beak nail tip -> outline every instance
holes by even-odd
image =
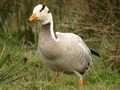
[[[27,21],[28,22],[30,22],[29,18]]]

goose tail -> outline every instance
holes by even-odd
[[[102,57],[98,54],[100,53],[96,53],[98,52],[92,50],[92,49],[89,50],[92,52],[90,53],[99,57]]]

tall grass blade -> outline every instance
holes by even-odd
[[[7,84],[15,81],[22,78],[27,76],[30,75],[31,75],[37,72],[38,71],[33,71],[35,72],[28,73],[19,77],[12,80],[8,82],[7,82],[3,84]]]
[[[0,80],[4,79],[16,66],[22,61],[24,60],[21,60],[19,61],[12,67],[10,69]]]
[[[15,43],[13,43],[13,45],[9,51],[8,51],[6,56],[0,63],[0,69],[3,65],[8,59],[7,59],[10,55],[10,53],[15,45]]]
[[[3,81],[12,77],[19,74],[20,73],[29,67],[31,64],[29,65],[28,66],[23,68],[23,69],[18,72],[17,72],[14,74],[2,79],[2,81]]]

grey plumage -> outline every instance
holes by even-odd
[[[41,22],[42,26],[42,30],[39,36],[38,46],[38,50],[42,61],[51,69],[56,72],[62,72],[66,74],[76,74],[76,75],[78,78],[78,82],[81,86],[82,84],[82,78],[85,71],[91,63],[92,62],[91,53],[90,49],[87,47],[83,40],[79,36],[72,33],[65,33],[55,32],[55,28],[52,15],[50,11],[46,6],[40,4],[36,6],[33,11],[33,15],[30,17],[28,21],[30,22],[34,20],[39,20]],[[98,53],[96,53],[92,51],[92,53],[96,54]]]
[[[42,32],[40,34],[38,43],[38,47],[41,58],[42,61],[50,68],[54,71],[60,71],[68,74],[68,73],[72,74],[75,72],[73,71],[84,72],[88,67],[88,62],[90,65],[92,60],[91,57],[91,53],[90,51],[85,44],[82,39],[78,36],[74,34],[70,33],[61,33],[57,32],[56,35],[58,39],[59,37],[59,41],[56,41],[52,39],[50,32],[50,24],[46,24],[48,25],[44,25],[43,28]]]

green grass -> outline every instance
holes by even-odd
[[[119,6],[119,2],[116,0],[108,0],[109,2],[103,0],[99,1],[91,0],[92,1],[86,0],[81,1],[79,0],[64,0],[60,1],[56,0],[49,2],[49,0],[44,1],[42,0],[38,1],[38,0],[19,1],[15,2],[15,0],[11,1],[9,0],[1,1],[0,6],[0,12],[1,10],[0,19],[0,90],[119,90],[120,88],[120,61],[120,30],[119,32],[120,24],[120,20],[118,11],[120,11]],[[86,43],[88,47],[98,52],[102,56],[99,58],[93,55],[92,54],[93,62],[88,71],[84,74],[83,81],[84,82],[83,86],[79,86],[77,82],[77,77],[74,75],[67,75],[59,72],[59,81],[55,83],[54,76],[54,72],[44,65],[44,64],[40,59],[37,49],[37,42],[39,34],[41,30],[41,25],[37,22],[27,23],[27,19],[28,19],[32,12],[33,7],[40,3],[47,5],[50,9],[54,17],[56,24],[56,30],[62,32],[71,32],[75,33],[83,38]]]
[[[30,46],[22,44],[24,45],[20,46],[22,45],[15,45],[10,54],[10,58],[11,62],[8,60],[0,70],[3,71],[1,70],[9,71],[10,69],[11,68],[19,62],[17,61],[21,61],[9,74],[8,76],[13,74],[23,69],[25,69],[16,75],[11,77],[12,78],[7,79],[1,84],[0,85],[0,89],[3,90],[20,90],[18,89],[27,90],[79,90],[77,89],[84,90],[119,90],[120,86],[120,74],[116,71],[118,70],[111,71],[111,68],[106,68],[104,64],[103,63],[102,58],[99,58],[93,55],[93,63],[90,67],[88,71],[86,71],[86,72],[83,78],[84,78],[84,84],[83,86],[79,86],[77,82],[77,77],[74,75],[68,75],[61,73],[59,73],[59,80],[57,83],[54,79],[54,72],[52,71],[47,67],[46,67],[40,59],[39,54],[38,56],[37,46]],[[12,44],[8,44],[10,45],[7,45],[4,51],[4,55],[6,50],[12,49],[11,48]],[[19,79],[12,82],[8,82],[15,79],[20,77],[22,76],[24,77]],[[26,63],[23,60],[24,57],[28,57],[26,58],[28,59]],[[23,75],[29,74],[31,75],[29,75],[25,76]],[[31,72],[34,74],[30,74]],[[3,55],[2,57],[4,57]]]

